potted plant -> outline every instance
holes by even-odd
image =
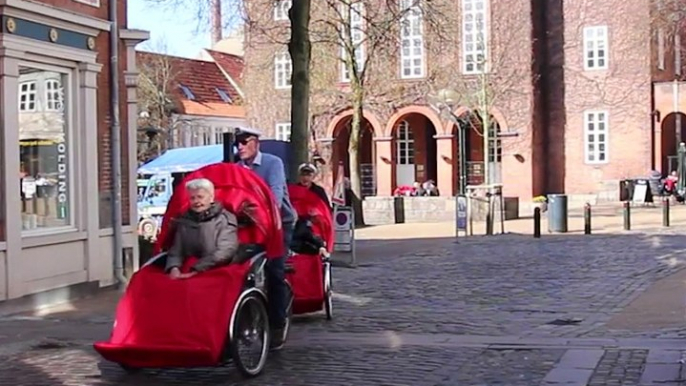
[[[542,213],[547,211],[547,209],[548,201],[546,196],[545,196],[540,195],[533,198],[533,208],[537,208],[536,207],[540,208],[541,212]]]

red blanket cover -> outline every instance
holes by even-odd
[[[297,315],[319,311],[323,308],[324,294],[322,261],[320,255],[310,255],[296,254],[289,259],[289,264],[293,266],[294,272],[286,275],[293,289],[294,296],[293,307],[293,313]],[[299,216],[311,216],[313,224],[313,232],[325,241],[329,252],[333,249],[334,240],[332,215],[328,205],[315,194],[307,188],[299,185],[289,185],[289,194],[292,203]]]
[[[212,269],[185,280],[173,280],[166,275],[161,268],[151,265],[140,270],[133,275],[126,291],[117,307],[115,323],[109,341],[95,343],[94,348],[107,360],[133,367],[183,367],[210,366],[219,364],[227,336],[230,320],[245,280],[250,262]],[[158,239],[157,251],[165,251],[172,240],[171,219],[185,212],[189,207],[185,184],[189,180],[202,177],[210,179],[215,185],[216,200],[223,203],[227,209],[239,214],[247,207],[252,207],[247,213],[255,225],[239,228],[239,240],[243,243],[257,243],[265,246],[269,258],[283,255],[282,231],[279,212],[269,188],[253,171],[231,164],[215,164],[200,169],[188,175],[176,189],[165,214],[161,233]],[[183,271],[187,271],[195,259],[187,259]]]

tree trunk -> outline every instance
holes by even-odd
[[[362,204],[361,179],[360,173],[359,150],[360,134],[362,130],[361,126],[363,121],[363,113],[364,91],[359,81],[353,75],[351,81],[352,97],[351,103],[353,112],[350,130],[348,151],[349,155],[350,181],[353,197],[352,204],[355,215],[356,225],[364,225],[364,220]]]
[[[291,152],[289,173],[291,182],[297,177],[298,165],[309,160],[309,111],[310,77],[309,73],[311,57],[311,44],[309,32],[311,0],[299,0],[293,2],[289,12],[289,17],[291,21],[291,37],[288,47],[292,62],[291,95]]]

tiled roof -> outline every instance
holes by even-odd
[[[207,49],[206,50],[219,66],[236,82],[240,84],[242,82],[242,78],[244,66],[243,58],[238,56],[213,50]]]
[[[143,66],[167,65],[171,73],[167,82],[171,83],[176,97],[176,104],[183,113],[193,115],[203,115],[237,117],[245,117],[244,107],[239,105],[240,95],[215,62],[196,59],[190,59],[147,52],[137,52],[138,67],[144,72]],[[221,94],[222,92],[231,99],[228,103]],[[186,90],[191,92],[186,94]]]

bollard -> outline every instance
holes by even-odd
[[[623,204],[623,210],[624,226],[624,230],[630,230],[631,226],[630,211],[630,202],[626,200]]]
[[[534,238],[540,238],[541,234],[541,210],[539,207],[535,207],[537,208],[534,208]]]
[[[584,207],[584,234],[588,235],[591,234],[591,207],[590,203],[586,203]]]
[[[665,227],[669,227],[670,225],[670,206],[669,197],[664,197],[662,201],[663,207],[663,226]]]

